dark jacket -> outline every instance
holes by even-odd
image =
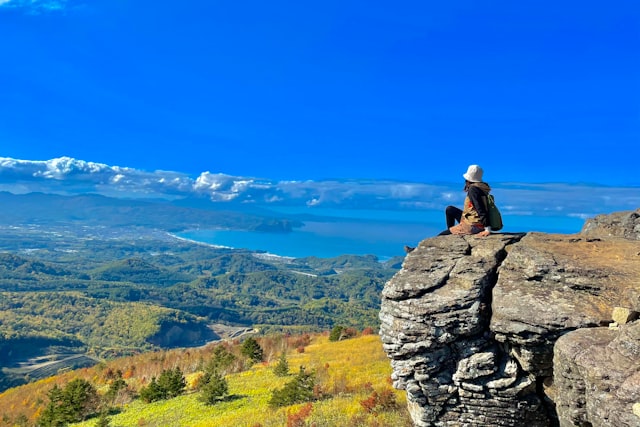
[[[480,224],[484,227],[490,226],[489,221],[486,199],[487,196],[491,190],[490,186],[487,183],[481,182],[470,184],[467,191],[467,196],[465,199],[462,217],[470,224]]]

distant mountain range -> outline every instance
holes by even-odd
[[[78,195],[95,194],[123,199],[169,201],[175,206],[206,208],[254,209],[256,214],[262,208],[289,206],[316,208],[366,209],[439,210],[450,204],[459,205],[463,202],[462,179],[455,174],[447,178],[455,182],[426,183],[368,180],[276,181],[263,178],[231,176],[221,173],[202,172],[197,178],[180,172],[164,171],[146,171],[128,167],[113,166],[65,157],[48,160],[23,160],[0,157],[0,189],[15,194],[38,192],[62,195]],[[515,215],[550,215],[588,217],[601,213],[634,209],[640,206],[640,187],[610,187],[586,183],[544,183],[544,176],[541,183],[502,183],[490,182],[497,200],[505,213]]]
[[[58,226],[65,225],[119,227],[139,227],[169,231],[177,231],[202,228],[230,228],[254,231],[286,232],[291,231],[293,227],[301,225],[299,221],[274,216],[273,213],[263,212],[259,215],[237,208],[231,210],[221,206],[208,203],[208,209],[196,207],[173,205],[171,201],[122,199],[93,194],[67,196],[55,194],[31,193],[17,195],[7,192],[0,192],[0,204],[3,208],[0,212],[0,224],[9,225],[35,225]],[[181,204],[189,204],[184,199]]]

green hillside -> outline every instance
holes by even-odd
[[[91,357],[109,357],[177,346],[194,346],[216,337],[208,325],[218,323],[256,329],[264,334],[281,331],[297,332],[327,330],[340,323],[361,329],[378,326],[379,295],[384,284],[397,270],[393,263],[381,263],[374,257],[343,256],[331,259],[307,258],[293,260],[264,257],[245,250],[220,249],[181,240],[162,232],[136,229],[102,229],[100,236],[86,237],[86,231],[78,232],[64,228],[57,231],[11,227],[0,238],[0,287],[0,370],[0,390],[51,374],[56,369],[91,364]],[[41,368],[41,357],[49,358],[47,368]]]
[[[193,227],[229,227],[247,230],[287,231],[295,222],[265,212],[261,214],[215,210],[211,204],[193,207],[154,201],[130,201],[92,195],[70,197],[33,193],[19,196],[0,192],[0,200],[5,208],[0,215],[0,390],[49,375],[57,370],[89,365],[97,358],[107,358],[165,348],[198,346],[217,337],[209,325],[216,324],[258,330],[262,334],[277,332],[309,332],[327,330],[338,324],[377,329],[380,294],[384,284],[398,270],[401,257],[382,264],[375,256],[342,256],[328,259],[316,258],[284,259],[244,250],[214,247],[184,240],[170,234],[169,230]]]
[[[48,396],[54,386],[64,389],[83,381],[95,391],[97,397],[90,409],[82,413],[86,421],[70,425],[81,427],[94,427],[100,421],[112,426],[185,427],[209,426],[262,427],[315,425],[319,426],[410,427],[411,423],[406,408],[404,393],[392,389],[390,382],[391,367],[377,335],[352,333],[352,338],[331,342],[329,334],[281,336],[276,334],[256,339],[257,344],[262,351],[262,361],[254,364],[242,353],[247,341],[213,345],[200,349],[174,350],[118,359],[87,369],[71,372],[0,393],[0,413],[11,414],[0,419],[0,427],[12,426],[19,421],[26,427],[44,419],[50,400]],[[177,369],[184,378],[184,385],[177,388],[177,395],[148,403],[142,398],[152,379]],[[217,366],[228,389],[220,397],[209,401],[203,399],[206,388],[202,387],[204,375],[211,366]],[[305,384],[297,382],[302,371],[308,380]],[[284,371],[275,369],[285,359],[287,367]],[[273,396],[286,396],[284,401]],[[283,395],[284,389],[292,392]],[[224,360],[230,362],[212,364]]]

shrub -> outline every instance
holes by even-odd
[[[342,337],[342,333],[345,327],[337,325],[332,328],[332,329],[329,336],[329,341],[339,341]]]
[[[154,402],[160,400],[166,399],[166,394],[158,384],[154,376],[148,386],[142,388],[139,393],[140,397],[144,402],[149,403]]]
[[[99,417],[96,422],[95,427],[109,427],[111,426],[110,419],[107,415],[107,411],[102,411]]]
[[[143,387],[140,391],[140,398],[147,403],[176,397],[184,393],[186,386],[186,380],[180,368],[162,370],[160,377],[156,380],[154,376],[147,387]]]
[[[250,359],[254,363],[262,361],[263,357],[263,350],[255,339],[249,336],[243,343],[241,347],[241,354]]]
[[[311,336],[308,334],[298,335],[300,336],[288,337],[287,340],[287,345],[291,348],[305,347],[309,345],[311,341]]]
[[[163,370],[157,382],[159,387],[162,389],[165,395],[165,398],[171,398],[176,397],[184,393],[186,386],[186,381],[181,369],[177,367],[174,369]]]
[[[345,328],[342,333],[342,339],[354,338],[358,336],[358,330],[352,327],[347,327],[349,328]]]
[[[274,368],[273,371],[276,376],[283,377],[288,375],[289,373],[289,367],[288,362],[286,356],[287,355],[283,352],[280,356],[277,364]]]
[[[225,378],[217,372],[213,372],[209,374],[205,374],[201,388],[202,393],[201,396],[201,400],[207,404],[211,405],[223,399],[228,393],[228,384]]]
[[[373,391],[372,393],[367,399],[360,401],[361,406],[364,408],[365,412],[370,413],[377,414],[382,411],[387,410],[395,409],[397,406],[395,395],[391,390],[387,389],[380,391],[380,393]]]
[[[277,407],[291,405],[291,404],[308,402],[314,400],[314,395],[315,377],[313,373],[307,373],[302,365],[299,372],[294,379],[284,385],[284,387],[273,391],[269,404],[272,407]]]
[[[236,360],[236,356],[232,353],[222,344],[215,346],[212,356],[210,360],[205,368],[205,371],[210,372],[215,372],[213,371],[224,373]]]
[[[308,418],[312,411],[313,407],[312,403],[308,403],[302,406],[298,412],[291,411],[287,411],[287,422],[286,427],[304,427],[306,418]]]
[[[329,341],[338,341],[350,338],[358,337],[358,332],[355,328],[351,327],[344,327],[337,324],[331,331],[329,335]]]
[[[66,425],[67,423],[83,421],[90,415],[96,413],[99,403],[99,398],[95,387],[87,381],[82,379],[75,379],[70,382],[62,389],[56,385],[48,392],[49,402],[38,421],[39,425],[45,427]]]

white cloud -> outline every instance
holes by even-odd
[[[111,182],[115,184],[121,181],[125,178],[125,176],[121,174],[116,174],[111,180]]]
[[[57,11],[64,10],[67,6],[69,0],[0,0],[0,7],[19,9],[24,9],[30,13],[41,13],[51,11]]]
[[[203,172],[195,179],[183,173],[168,171],[148,171],[84,161],[66,157],[42,161],[23,160],[0,157],[0,190],[21,193],[36,191],[64,194],[74,194],[90,192],[111,196],[150,197],[173,199],[204,196],[219,204],[232,201],[270,205],[371,209],[441,210],[448,205],[461,206],[465,195],[458,183],[444,184],[410,183],[366,180],[326,181],[275,181],[207,172]],[[636,209],[640,204],[640,187],[625,188],[564,184],[505,183],[493,185],[493,192],[499,207],[506,213],[513,214],[525,213],[533,215],[576,216],[581,218],[607,212]]]
[[[213,174],[207,171],[202,173],[196,180],[194,184],[194,189],[199,190],[206,190],[215,191],[220,190],[227,186],[232,179],[232,177],[227,175],[221,174]]]

